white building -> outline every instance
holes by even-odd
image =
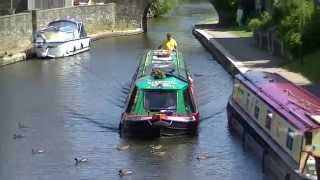
[[[73,1],[75,0],[28,0],[28,10],[37,9],[48,9],[55,8],[68,7],[73,6]]]

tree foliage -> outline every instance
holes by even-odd
[[[150,10],[153,16],[156,17],[160,16],[167,13],[168,12],[175,6],[175,1],[173,0],[154,0],[154,1],[151,5]]]
[[[249,24],[252,30],[262,29],[262,30],[274,27],[279,35],[279,37],[283,40],[285,44],[287,49],[296,57],[312,52],[320,47],[320,39],[317,32],[320,26],[320,15],[319,11],[315,6],[313,0],[274,0],[274,6],[273,11],[270,18],[265,16],[261,16],[257,18],[252,19]]]
[[[219,15],[219,23],[222,25],[231,25],[235,24],[236,18],[236,14],[239,2],[239,0],[210,0],[211,2],[214,6]]]

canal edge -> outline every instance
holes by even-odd
[[[33,58],[32,52],[32,48],[31,46],[20,52],[16,52],[16,53],[0,57],[0,68],[6,66],[6,65],[10,65],[15,63],[28,60],[32,58]],[[110,37],[127,36],[135,35],[144,33],[143,29],[141,28],[136,28],[138,29],[131,30],[115,31],[111,31],[101,32],[89,35],[89,36],[93,42],[96,41],[103,39],[110,38]]]
[[[195,25],[192,31],[193,34],[204,47],[209,51],[211,55],[215,57],[217,62],[219,62],[230,75],[234,76],[239,73],[244,73],[249,70],[247,69],[249,68],[244,67],[243,63],[239,62],[232,54],[211,35],[207,33],[203,30],[199,28],[198,29],[198,25]]]

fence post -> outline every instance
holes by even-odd
[[[38,10],[36,9],[32,10],[31,9],[32,17],[32,33],[35,34],[36,33],[38,29],[38,27],[37,18],[38,20],[37,15]]]

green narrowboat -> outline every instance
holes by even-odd
[[[132,80],[130,91],[126,101],[126,106],[121,118],[120,127],[121,132],[139,135],[139,133],[144,133],[148,132],[154,134],[161,135],[161,132],[166,132],[166,130],[182,130],[191,132],[195,132],[199,123],[199,114],[195,98],[193,81],[180,52],[170,52],[163,50],[148,50],[141,60]]]

